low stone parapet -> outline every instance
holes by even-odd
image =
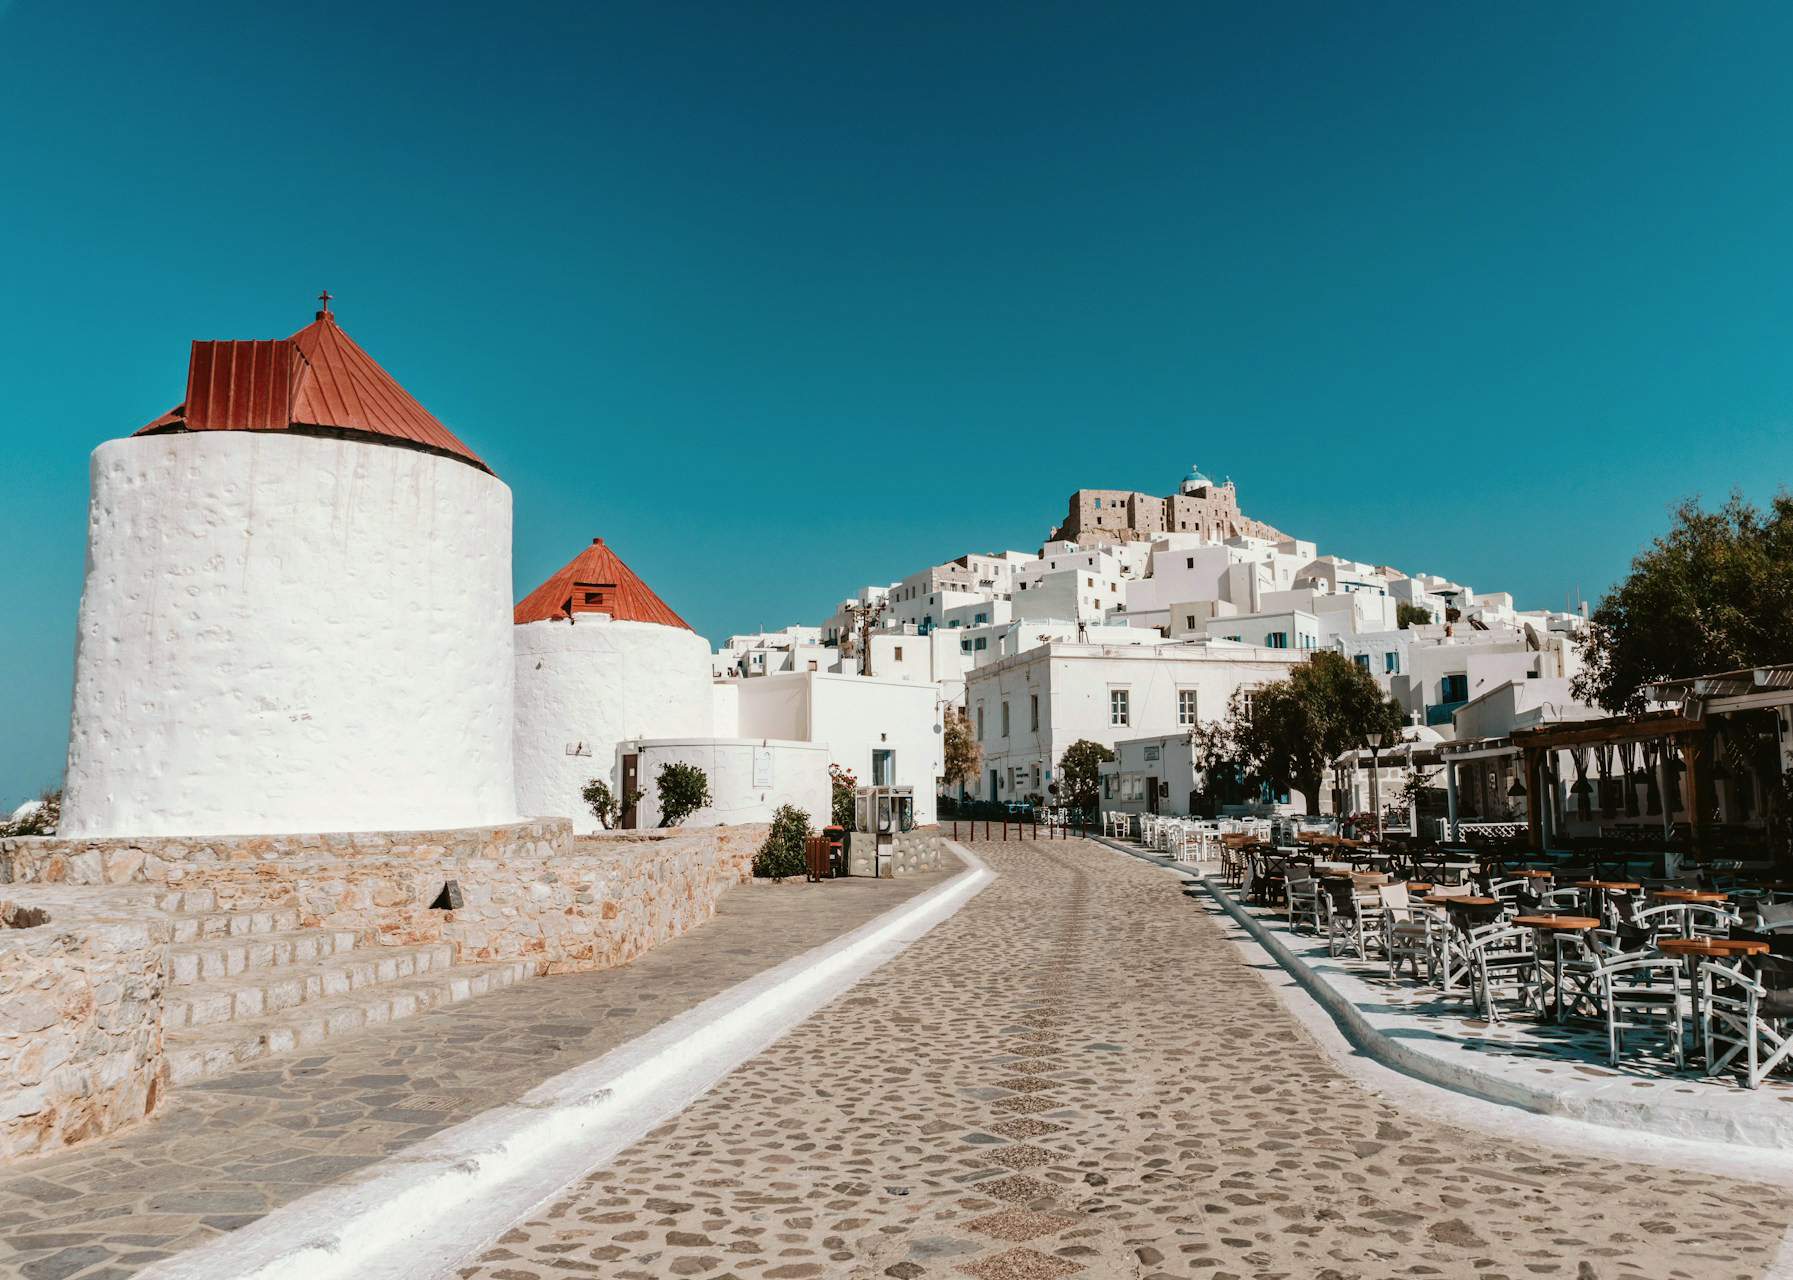
[[[51,1152],[119,1130],[151,1113],[161,1097],[163,1068],[162,1005],[165,954],[171,925],[144,890],[0,886],[0,1161]]]
[[[597,834],[575,838],[566,819],[545,819],[503,827],[460,831],[128,839],[25,837],[0,840],[0,883],[102,886],[128,884],[152,889],[170,910],[202,893],[221,912],[297,906],[302,927],[353,928],[365,941],[392,945],[449,942],[459,963],[522,959],[532,962],[538,974],[580,971],[620,964],[710,918],[725,888],[749,878],[752,858],[767,833],[766,824]]]
[[[221,867],[251,867],[297,860],[359,860],[423,861],[551,857],[568,851],[573,837],[568,819],[546,818],[502,826],[424,831],[210,836],[102,837],[0,837],[0,883],[149,884],[181,889]]]

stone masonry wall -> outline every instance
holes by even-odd
[[[211,875],[222,866],[256,866],[304,859],[357,861],[365,859],[417,860],[522,857],[546,858],[569,850],[573,834],[567,820],[550,818],[503,826],[445,830],[239,836],[162,836],[138,838],[18,837],[0,839],[0,883],[150,884],[172,889],[209,887]]]
[[[115,1131],[148,1115],[162,1095],[162,995],[169,924],[143,891],[32,888],[8,889],[0,899],[0,1161],[50,1152]]]
[[[533,959],[538,974],[580,971],[620,964],[710,918],[724,890],[750,877],[751,859],[768,831],[765,824],[639,832],[609,832],[574,839],[565,819],[547,819],[503,828],[421,833],[367,833],[224,838],[81,839],[19,838],[0,841],[0,882],[87,885],[142,884],[166,891],[209,890],[221,912],[296,904],[304,927],[354,928],[367,943],[394,945],[442,941],[455,945],[457,962]],[[463,904],[452,911],[432,907],[450,879],[457,884]]]

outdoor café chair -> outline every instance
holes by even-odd
[[[1292,869],[1285,883],[1285,894],[1290,931],[1298,932],[1304,924],[1317,936],[1324,927],[1325,908],[1322,900],[1323,890],[1309,867]]]
[[[1330,955],[1353,954],[1359,959],[1368,959],[1368,939],[1378,923],[1372,917],[1377,913],[1366,910],[1366,905],[1355,884],[1347,879],[1336,879],[1324,883],[1323,889],[1327,912],[1328,947]]]
[[[1648,929],[1655,936],[1693,937],[1698,935],[1724,937],[1736,919],[1730,910],[1722,906],[1706,903],[1669,903],[1636,911],[1630,921],[1633,927]]]
[[[1511,989],[1522,1006],[1537,1005],[1541,993],[1538,980],[1534,930],[1497,923],[1472,929],[1467,939],[1466,952],[1472,998],[1486,1020],[1496,1022],[1503,1021],[1495,994],[1497,989]]]
[[[1419,981],[1419,965],[1424,960],[1429,974],[1433,971],[1436,952],[1434,936],[1442,927],[1435,912],[1415,905],[1405,884],[1378,886],[1383,930],[1383,947],[1387,960],[1390,980],[1395,977],[1402,962],[1411,962],[1415,981]]]
[[[1441,912],[1440,927],[1433,935],[1434,954],[1431,966],[1432,979],[1444,994],[1451,994],[1461,981],[1467,988],[1470,984],[1467,948],[1469,928],[1497,922],[1500,914],[1498,907],[1472,909],[1462,914],[1454,914],[1444,909],[1450,898],[1472,896],[1473,885],[1436,885],[1427,896],[1425,906],[1428,911]]]
[[[1622,956],[1602,965],[1590,976],[1599,983],[1600,999],[1607,1023],[1610,1065],[1617,1065],[1623,1053],[1625,1032],[1659,1027],[1665,1032],[1673,1052],[1677,1070],[1685,1066],[1682,1011],[1684,1001],[1682,960],[1672,956]]]
[[[1540,909],[1545,912],[1578,913],[1581,907],[1582,890],[1570,887],[1549,890],[1540,894]]]
[[[1641,957],[1654,954],[1647,935],[1631,932],[1622,942],[1609,930],[1557,933],[1551,940],[1559,949],[1555,971],[1554,1007],[1559,1021],[1571,1017],[1587,1017],[1598,1020],[1604,1017],[1599,974],[1602,967],[1624,957]]]
[[[1715,1076],[1740,1059],[1746,1086],[1753,1089],[1793,1053],[1793,958],[1770,955],[1754,957],[1752,974],[1733,962],[1704,961],[1699,967],[1702,1048],[1707,1076]]]

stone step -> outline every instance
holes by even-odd
[[[262,910],[176,914],[173,920],[173,942],[177,944],[202,940],[295,930],[299,927],[300,915],[296,906]]]
[[[400,947],[372,947],[285,967],[250,971],[240,976],[192,985],[167,987],[164,1000],[164,1033],[192,1026],[207,1026],[254,1018],[369,987],[393,983],[447,969],[452,964],[452,947],[445,943]]]
[[[165,890],[156,896],[157,909],[167,912],[206,913],[217,911],[216,891],[210,889]]]
[[[309,1001],[278,1012],[218,1025],[201,1025],[165,1032],[164,1047],[170,1083],[177,1086],[206,1079],[262,1058],[314,1046],[333,1037],[354,1033],[440,1006],[513,985],[533,973],[533,961],[516,960],[444,967],[421,977],[362,988],[345,995]]]
[[[317,929],[245,934],[173,944],[167,949],[169,986],[188,986],[238,977],[254,971],[276,969],[345,954],[355,947],[357,935],[353,929]]]

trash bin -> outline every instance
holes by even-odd
[[[832,870],[830,863],[829,846],[827,840],[820,836],[806,836],[805,841],[805,851],[807,879],[813,882],[832,877]]]

